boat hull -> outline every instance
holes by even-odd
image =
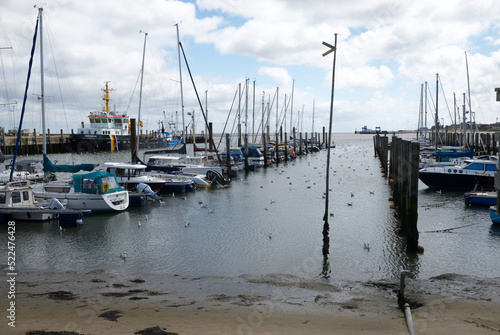
[[[496,207],[490,207],[489,209],[490,217],[493,223],[496,224],[500,224],[500,214],[496,212]]]
[[[91,152],[108,151],[131,150],[131,135],[112,135],[90,134],[71,134],[69,139],[71,148],[76,152]],[[151,138],[147,139],[140,139],[140,147],[144,149],[148,148],[165,148],[175,144],[171,140],[170,142],[165,138]]]
[[[490,206],[495,206],[497,203],[497,197],[496,192],[472,192],[470,193],[465,193],[464,198],[465,196],[465,201],[466,205]]]
[[[460,175],[452,173],[431,173],[420,171],[419,174],[419,179],[425,184],[429,187],[438,188],[456,189],[460,190],[469,191],[473,189],[476,185],[481,186],[494,186],[494,178],[490,176],[478,175],[468,175],[462,174]]]
[[[129,200],[128,191],[121,191],[102,195],[71,193],[45,192],[35,192],[35,199],[38,201],[47,201],[47,199],[56,198],[67,204],[67,208],[71,209],[82,210],[91,209],[92,213],[99,212],[109,212],[126,210],[129,205]]]

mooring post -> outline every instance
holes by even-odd
[[[284,150],[285,154],[284,155],[284,160],[286,164],[288,161],[288,156],[289,152],[288,141],[287,134],[285,131],[284,135],[285,139],[284,146]]]
[[[407,220],[408,220],[407,239],[407,251],[412,252],[418,252],[418,245],[419,233],[417,228],[418,216],[418,178],[420,146],[418,142],[410,142],[410,160],[409,165],[410,169],[409,173],[408,194],[409,194]]]
[[[300,132],[299,135],[299,146],[300,154],[302,157],[303,153],[303,145],[302,132]]]
[[[137,119],[134,118],[130,119],[130,128],[129,126],[131,137],[131,160],[132,164],[136,164],[138,152],[137,151],[137,141],[136,124],[136,120]]]
[[[230,158],[231,158],[230,139],[230,134],[226,134],[226,156],[227,174],[227,175],[230,180],[232,175],[231,166],[231,162]],[[245,165],[247,165],[247,160],[245,160]]]
[[[248,140],[247,134],[245,134],[244,141],[244,148],[245,166],[245,172],[248,172],[249,170],[249,166],[248,155],[249,151],[248,148],[248,144],[247,140]]]

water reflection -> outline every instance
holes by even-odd
[[[239,276],[244,274],[263,275],[278,273],[334,280],[361,280],[399,278],[400,266],[421,277],[426,278],[448,272],[467,274],[483,273],[487,276],[499,276],[500,262],[496,254],[500,237],[500,228],[491,224],[487,210],[464,207],[463,194],[443,191],[439,193],[424,187],[419,191],[419,243],[425,247],[424,254],[407,254],[404,239],[395,233],[398,223],[389,207],[390,189],[380,171],[378,158],[373,157],[372,136],[355,135],[336,139],[337,148],[332,152],[332,165],[329,228],[329,255],[322,254],[326,150],[286,164],[239,175],[230,188],[198,191],[186,194],[186,198],[167,196],[162,203],[150,203],[144,207],[113,214],[92,214],[85,219],[84,225],[60,232],[55,223],[17,223],[16,233],[19,267],[24,270],[89,271],[96,269],[111,269],[127,273],[179,274],[189,276]],[[129,153],[85,155],[85,159],[126,161]],[[0,237],[1,249],[7,246],[5,233]],[[125,262],[118,256],[125,251],[128,256]],[[450,228],[458,228],[446,233],[434,232]],[[185,227],[185,221],[190,221],[190,227]],[[201,208],[200,201],[209,208]],[[368,242],[370,249],[363,248]]]

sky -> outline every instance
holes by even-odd
[[[34,31],[39,8],[43,7],[43,45],[46,123],[52,133],[77,131],[83,121],[88,127],[88,114],[102,109],[102,89],[107,81],[111,89],[111,108],[137,119],[140,106],[143,131],[159,129],[160,121],[180,128],[194,124],[197,134],[203,130],[202,107],[215,133],[236,133],[236,123],[241,120],[243,132],[261,131],[262,112],[272,134],[278,125],[288,132],[293,128],[305,133],[328,131],[332,93],[332,76],[334,53],[322,56],[329,49],[322,42],[333,44],[337,35],[333,108],[333,131],[350,133],[365,127],[392,131],[416,129],[418,125],[422,86],[427,81],[427,102],[422,110],[429,129],[434,125],[437,85],[438,119],[448,125],[455,121],[454,95],[458,109],[457,122],[462,120],[464,94],[477,123],[495,123],[499,118],[500,102],[496,102],[494,88],[500,86],[500,7],[492,0],[469,1],[455,0],[430,1],[342,0],[183,0],[112,0],[102,1],[48,0],[40,4],[25,0],[3,0],[0,4],[0,124],[7,129],[18,129],[22,106]],[[41,88],[40,49],[37,43],[30,82],[28,89],[23,129],[41,129]],[[176,24],[192,78],[182,55],[181,65],[184,118],[183,124]],[[142,96],[140,92],[140,75],[146,39]]]

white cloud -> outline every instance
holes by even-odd
[[[178,67],[175,24],[179,22],[181,39],[189,61],[195,64],[193,73],[200,94],[208,89],[210,117],[219,126],[224,125],[237,85],[249,77],[256,81],[259,91],[272,92],[279,86],[281,92],[290,94],[291,84],[295,79],[295,104],[310,112],[315,99],[318,119],[324,122],[329,110],[332,56],[322,57],[326,49],[320,42],[333,43],[335,33],[339,33],[336,70],[336,105],[343,130],[348,131],[362,127],[362,118],[375,117],[362,111],[375,108],[370,101],[389,104],[376,115],[383,119],[388,116],[387,127],[402,128],[410,123],[402,116],[394,118],[388,106],[392,104],[401,110],[418,101],[419,84],[426,80],[434,86],[436,71],[440,75],[447,99],[451,99],[454,92],[461,95],[467,87],[466,81],[464,51],[468,51],[473,106],[477,109],[478,122],[495,122],[497,112],[493,89],[498,85],[496,73],[499,67],[498,37],[500,9],[493,0],[483,0],[480,6],[469,1],[445,1],[391,2],[384,0],[368,1],[286,0],[198,0],[194,2],[154,0],[91,1],[78,2],[58,0],[44,6],[44,16],[46,29],[46,83],[48,108],[53,114],[61,110],[60,94],[64,99],[66,118],[57,117],[57,128],[76,128],[89,112],[100,108],[100,89],[105,81],[111,81],[113,104],[132,115],[137,111],[138,89],[136,85],[141,63],[143,37],[138,30],[148,31],[143,108],[148,118],[149,129],[154,128],[163,111],[179,111]],[[0,103],[9,100],[21,101],[37,11],[28,0],[2,1],[2,15],[0,25],[0,46],[13,46],[12,50],[1,50],[6,82],[9,94],[0,89]],[[39,91],[39,61],[35,60],[29,98],[32,114],[38,105],[34,95]],[[199,108],[187,72],[183,69],[186,110]],[[10,128],[12,123],[7,106],[0,110],[0,120]],[[27,118],[27,128],[39,128],[37,115]]]

